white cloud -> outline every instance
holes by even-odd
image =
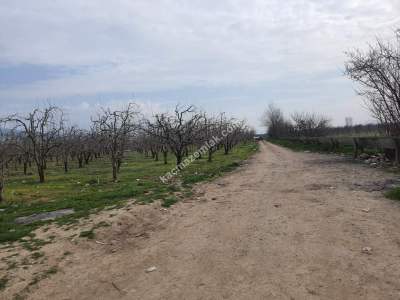
[[[355,47],[362,47],[376,35],[389,36],[395,27],[400,25],[400,4],[398,0],[313,0],[309,1],[247,0],[162,0],[158,1],[138,0],[133,1],[81,0],[58,1],[50,0],[25,1],[21,0],[3,0],[0,9],[0,64],[18,64],[23,63],[65,66],[82,70],[82,72],[68,77],[35,82],[24,86],[11,87],[0,91],[0,101],[2,105],[11,99],[56,99],[70,96],[95,97],[103,93],[147,93],[196,87],[258,87],[264,83],[275,82],[275,86],[284,89],[290,80],[303,77],[308,80],[335,73],[326,79],[336,88],[346,89],[347,92],[331,96],[331,102],[344,94],[351,95],[351,82],[343,83],[339,78],[345,57],[343,51]],[[326,97],[325,90],[320,88],[320,80],[316,80],[306,87],[314,100]],[[278,104],[281,99],[272,99],[267,89],[259,101],[275,100]],[[307,108],[308,99],[299,96],[301,106]],[[244,95],[242,99],[249,99],[252,95]],[[347,99],[336,99],[344,104]],[[283,104],[292,100],[282,99]],[[194,95],[187,94],[188,101]]]

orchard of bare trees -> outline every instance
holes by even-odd
[[[223,114],[212,116],[198,110],[193,106],[176,106],[172,113],[161,113],[149,118],[144,118],[136,104],[131,103],[122,109],[114,110],[107,108],[102,109],[96,116],[91,118],[91,127],[85,129],[69,124],[62,109],[54,106],[49,106],[42,109],[37,108],[25,115],[14,114],[0,118],[0,201],[3,200],[3,191],[6,185],[6,179],[11,167],[21,169],[25,175],[33,171],[37,174],[38,182],[42,183],[46,181],[46,171],[48,163],[52,163],[59,167],[64,173],[68,173],[72,165],[79,169],[84,167],[99,158],[108,158],[111,164],[112,180],[116,182],[127,153],[134,151],[140,153],[157,161],[162,157],[161,163],[167,163],[171,156],[178,166],[183,159],[214,136],[221,137],[221,142],[209,148],[207,160],[211,163],[213,153],[220,148],[227,155],[235,145],[253,138],[254,132],[242,121],[227,117]],[[234,125],[235,130],[225,133],[226,128]]]

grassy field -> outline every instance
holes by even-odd
[[[57,219],[56,223],[63,224],[73,222],[79,218],[87,216],[92,213],[110,206],[123,205],[125,200],[134,198],[138,203],[150,203],[161,198],[163,206],[167,207],[179,200],[175,195],[178,191],[183,195],[190,195],[191,185],[195,183],[213,178],[238,166],[241,161],[246,159],[259,148],[256,143],[247,143],[235,147],[230,155],[225,155],[220,151],[215,154],[212,163],[207,162],[206,158],[197,160],[183,171],[179,176],[181,184],[163,184],[158,178],[174,167],[175,160],[173,156],[169,156],[169,162],[166,166],[161,159],[157,162],[138,153],[132,153],[128,155],[121,168],[121,172],[117,183],[112,182],[111,169],[110,163],[106,158],[92,162],[82,169],[78,169],[75,162],[68,174],[64,174],[62,166],[49,165],[45,184],[39,184],[36,174],[24,176],[21,171],[14,171],[7,180],[5,195],[6,201],[0,205],[0,242],[12,242],[30,234],[34,229],[47,222],[39,222],[29,225],[19,225],[14,222],[15,218],[36,213],[52,211],[60,209],[71,208],[75,210],[74,214]]]

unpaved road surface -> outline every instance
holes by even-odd
[[[364,299],[400,299],[400,203],[383,198],[382,191],[371,191],[377,183],[394,176],[356,163],[345,162],[344,158],[328,155],[298,153],[264,142],[259,152],[236,171],[211,183],[202,184],[196,187],[196,198],[179,203],[167,211],[162,211],[156,206],[135,206],[117,216],[116,224],[103,230],[98,237],[105,245],[91,241],[72,243],[68,238],[46,248],[49,255],[68,250],[73,254],[59,263],[59,273],[41,281],[28,294],[28,299]],[[158,268],[152,272],[144,271],[151,266]]]

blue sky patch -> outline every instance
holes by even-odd
[[[79,74],[83,70],[62,66],[45,65],[25,64],[19,64],[15,65],[0,65],[0,87],[11,87],[20,85],[24,85],[46,80],[57,79],[71,76]]]

